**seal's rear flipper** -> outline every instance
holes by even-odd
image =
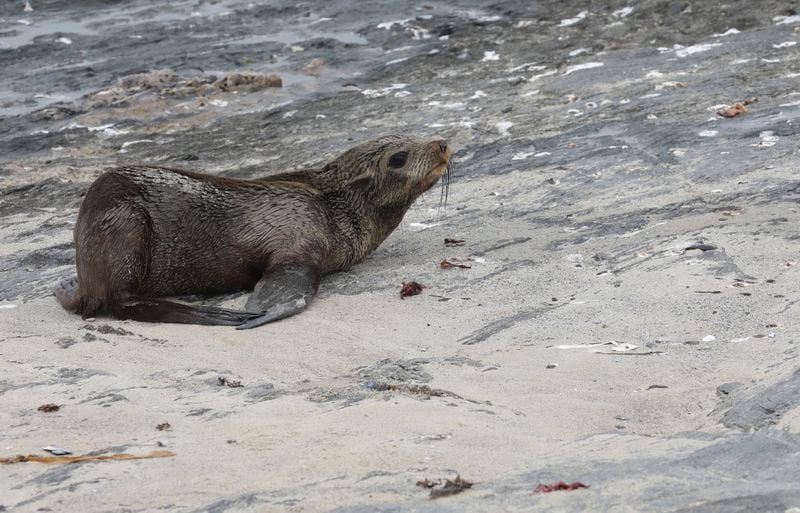
[[[80,302],[80,297],[78,294],[78,281],[77,276],[73,276],[73,277],[65,279],[58,283],[53,291],[55,296],[64,309],[74,312],[78,309]]]
[[[190,324],[237,326],[254,318],[258,318],[263,314],[255,312],[238,311],[215,307],[200,305],[191,305],[163,299],[132,297],[113,306],[112,310],[115,316],[120,319],[129,319],[146,322],[160,322]]]
[[[247,321],[237,327],[237,329],[249,329],[294,315],[304,310],[311,301],[318,288],[320,280],[320,274],[317,268],[304,264],[292,263],[281,265],[267,272],[257,284],[246,305],[247,311],[261,311],[262,315]]]

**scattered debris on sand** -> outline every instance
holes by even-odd
[[[73,454],[72,451],[56,445],[50,445],[43,448],[42,449],[50,454],[58,456],[69,455]]]
[[[426,488],[432,488],[436,486],[438,486],[442,484],[441,479],[435,480],[430,480],[426,478],[425,479],[417,481],[416,486]]]
[[[601,354],[623,356],[645,356],[652,355],[665,354],[665,351],[656,351],[634,352],[613,352],[595,351],[595,354]]]
[[[45,456],[32,454],[26,455],[20,455],[9,457],[0,457],[0,464],[10,464],[30,462],[35,462],[52,464],[59,463],[74,463],[88,461],[123,460],[134,460],[158,458],[175,457],[176,453],[164,450],[156,450],[144,455],[139,456],[126,453],[120,453],[108,455],[74,455],[52,456]]]
[[[462,246],[464,245],[466,241],[462,239],[445,238],[444,241],[444,245],[448,247],[453,247]]]
[[[462,269],[471,269],[470,265],[463,264],[456,262],[452,262],[447,259],[445,259],[440,262],[440,268],[445,269],[459,268]]]
[[[123,336],[131,336],[135,334],[122,328],[115,328],[109,325],[103,325],[95,326],[91,324],[87,324],[79,328],[85,330],[92,331],[96,331],[101,334],[111,334]]]
[[[158,69],[143,73],[138,73],[125,76],[118,79],[117,84],[118,88],[125,90],[139,91],[151,89],[161,89],[175,83],[178,79],[178,75],[171,69]]]
[[[419,295],[426,286],[419,283],[415,281],[409,281],[407,282],[403,282],[400,294],[401,299],[411,296]]]
[[[222,376],[218,377],[218,382],[220,386],[225,386],[233,388],[238,388],[244,386],[241,380],[235,380]]]
[[[267,74],[251,72],[232,72],[221,76],[213,75],[199,75],[188,77],[182,77],[171,69],[156,69],[148,72],[122,76],[112,87],[89,94],[84,98],[87,102],[79,111],[83,111],[106,106],[117,106],[134,96],[150,92],[163,97],[181,98],[198,97],[202,100],[208,97],[228,92],[252,92],[270,88],[280,88],[283,84],[282,78],[275,73]],[[48,119],[62,119],[75,113],[42,110],[41,116]],[[213,105],[225,106],[226,102],[219,101]]]
[[[237,90],[235,89],[253,91],[273,87],[282,87],[282,78],[276,74],[240,73],[231,73],[216,80],[213,84],[216,88],[222,91]]]
[[[725,107],[717,111],[717,114],[722,117],[728,118],[732,118],[749,111],[742,103],[738,103],[738,102],[730,106]]]
[[[718,249],[716,246],[708,244],[701,243],[697,243],[688,246],[683,249],[683,253],[693,250],[699,250],[703,252],[712,251]]]
[[[442,479],[430,480],[426,478],[417,482],[416,485],[423,488],[430,489],[430,498],[435,499],[458,494],[468,489],[472,488],[475,483],[464,479],[458,475],[453,480],[445,479],[443,483]]]
[[[538,484],[533,493],[535,494],[544,493],[548,493],[556,491],[570,491],[582,488],[589,488],[589,486],[579,481],[568,483],[564,481],[559,481],[552,484]]]
[[[156,427],[156,430],[161,431],[166,431],[171,430],[171,424],[168,422],[161,422],[163,423],[159,423]]]
[[[464,398],[452,392],[446,390],[433,388],[427,385],[413,384],[407,384],[401,383],[397,384],[380,381],[371,380],[363,383],[362,386],[368,390],[379,391],[391,391],[398,392],[413,396],[420,397],[427,400],[431,397],[448,397],[458,399]]]
[[[39,406],[36,410],[47,413],[55,412],[60,410],[60,406],[56,404],[51,403],[47,403]]]
[[[757,101],[757,98],[747,98],[741,102],[737,102],[731,105],[722,107],[716,111],[719,116],[727,118],[732,118],[749,111],[746,106],[751,104]]]

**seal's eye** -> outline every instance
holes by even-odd
[[[405,164],[407,160],[407,152],[404,151],[393,154],[390,158],[388,163],[389,167],[397,169],[402,168]]]

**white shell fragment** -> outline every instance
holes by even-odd
[[[72,451],[56,445],[49,445],[41,449],[47,452],[56,456],[69,455],[73,454]]]

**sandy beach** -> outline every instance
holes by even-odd
[[[64,463],[17,462],[0,466],[0,512],[467,512],[498,511],[799,512],[800,502],[800,377],[797,318],[800,299],[800,144],[800,15],[785,2],[568,2],[243,2],[223,0],[67,5],[56,2],[6,2],[0,9],[0,379],[0,459],[37,453],[53,444],[79,455],[147,455],[156,450],[165,457]],[[75,272],[72,232],[83,193],[107,167],[131,163],[178,167],[238,178],[253,178],[322,163],[358,143],[390,132],[444,137],[454,149],[455,173],[445,209],[435,187],[412,206],[400,227],[366,260],[345,273],[326,276],[312,305],[300,315],[253,330],[119,321],[106,317],[84,320],[63,310],[51,295],[52,286]],[[474,484],[460,493],[433,499],[420,480],[454,479],[458,475]],[[577,490],[534,493],[536,486],[563,481],[588,485]],[[421,295],[400,299],[400,286],[410,279],[426,285]],[[207,299],[207,303],[243,308],[245,294]],[[282,88],[235,77],[280,75]],[[444,258],[469,267],[441,269]],[[738,102],[744,112],[722,116]]]

